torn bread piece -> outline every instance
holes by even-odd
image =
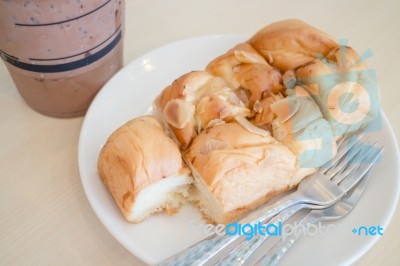
[[[183,75],[174,81],[171,85],[164,89],[154,102],[154,107],[155,115],[160,118],[166,125],[166,129],[172,132],[173,137],[175,138],[180,146],[180,149],[184,150],[189,146],[191,142],[203,129],[222,122],[230,122],[237,116],[247,116],[250,112],[239,99],[235,93],[222,78],[214,76],[204,71],[193,71]]]
[[[128,122],[113,132],[101,150],[98,160],[98,171],[103,182],[114,198],[118,206],[127,220],[134,223],[140,222],[152,214],[164,210],[169,214],[175,212],[186,200],[188,189],[193,180],[189,170],[183,162],[178,148],[174,142],[166,135],[158,121],[152,116],[141,116]]]
[[[298,167],[302,169],[309,168],[309,173],[315,172],[316,168],[321,166],[330,160],[333,159],[337,151],[336,141],[331,126],[323,116],[318,106],[308,92],[302,86],[296,86],[295,88],[286,90],[288,96],[271,104],[270,109],[276,118],[272,122],[273,136],[279,141],[291,149],[292,152],[296,155],[298,163]]]
[[[197,190],[197,205],[207,220],[217,224],[221,223],[226,224],[231,222],[264,203],[277,194],[290,189],[297,185],[304,176],[296,175],[296,156],[285,146],[270,136],[264,136],[248,131],[235,121],[212,127],[203,131],[198,135],[184,155],[193,172],[195,179],[195,186]]]
[[[233,82],[234,76],[237,71],[237,67],[244,64],[261,64],[268,65],[265,59],[250,45],[246,43],[242,43],[237,45],[228,51],[224,54],[218,57],[213,60],[207,65],[206,70],[210,73],[216,76],[222,77],[226,81],[232,86],[235,87]]]
[[[278,93],[283,90],[281,74],[279,70],[270,66],[267,62],[252,46],[247,43],[242,43],[229,50],[228,52],[218,57],[209,63],[207,67],[207,71],[216,76],[222,77],[236,92],[241,100],[245,103],[246,107],[252,109],[254,104],[264,98],[264,94],[268,92]]]
[[[296,78],[308,91],[319,106],[324,117],[331,125],[333,129],[335,137],[339,138],[347,134],[353,134],[364,128],[373,120],[378,117],[380,108],[379,103],[378,85],[376,83],[375,72],[367,67],[360,56],[350,47],[341,46],[330,51],[325,58],[317,58],[307,64],[300,66],[295,70]]]

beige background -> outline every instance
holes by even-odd
[[[81,186],[77,163],[78,139],[83,117],[71,119],[56,119],[43,116],[31,110],[19,96],[4,65],[0,63],[0,265],[141,265],[142,263],[123,248],[105,229],[92,211]],[[399,140],[400,134],[400,101],[399,74],[400,51],[397,47],[400,40],[400,1],[361,0],[353,1],[265,1],[201,0],[196,1],[178,0],[127,0],[126,15],[125,63],[129,62],[143,53],[173,41],[199,35],[220,34],[251,34],[270,22],[286,18],[300,18],[337,37],[350,39],[350,44],[361,53],[369,47],[374,53],[374,57],[368,60],[369,65],[377,70],[381,92],[381,104],[393,127]],[[359,261],[359,265],[400,265],[400,208],[397,208],[394,218],[377,244]]]

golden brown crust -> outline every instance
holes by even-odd
[[[277,101],[278,101],[284,98],[281,94],[274,94],[270,93],[268,97],[266,97],[256,104],[254,108],[256,112],[256,114],[252,120],[252,123],[256,125],[257,126],[262,127],[268,129],[271,133],[272,129],[272,122],[276,117],[272,111],[271,109],[271,105],[272,105]]]
[[[255,102],[263,99],[266,92],[277,93],[283,90],[281,73],[269,65],[255,64],[246,64],[238,67],[233,79],[237,83],[243,88],[250,92],[249,101],[248,99],[248,104],[252,109]]]
[[[268,64],[264,58],[248,43],[242,43],[229,50],[228,52],[218,57],[209,63],[207,67],[207,71],[216,76],[222,77],[234,90],[238,89],[240,94],[245,97],[240,97],[245,104],[245,105],[251,109],[256,101],[263,99],[263,93],[269,91],[275,93],[283,89],[281,75],[279,71]],[[243,93],[239,91],[243,89]]]
[[[376,117],[379,109],[371,105],[370,95],[364,87],[366,81],[372,80],[367,70],[368,68],[358,54],[350,47],[341,46],[330,51],[324,60],[316,59],[308,64],[298,67],[295,71],[297,80],[303,84],[307,90],[317,102],[322,113],[331,126],[336,137],[346,134],[352,134],[367,126],[370,121]],[[351,106],[351,102],[340,104],[339,103],[344,95],[350,96],[358,101],[357,109],[349,113],[343,111],[346,106]]]
[[[237,123],[226,123],[205,130],[198,135],[189,148],[185,156],[192,165],[193,171],[203,180],[198,185],[204,184],[219,206],[221,220],[215,221],[225,223],[233,221],[243,214],[265,202],[277,191],[283,191],[298,184],[299,180],[292,177],[295,170],[296,159],[292,152],[285,146],[277,142],[271,137],[250,132]],[[212,219],[216,217],[208,217]]]
[[[343,47],[338,47],[331,50],[327,56],[327,59],[331,61],[336,63],[337,67],[337,71],[342,72],[348,72],[357,70],[366,69],[367,67],[363,60],[362,61],[360,57],[356,51],[350,47],[346,46],[341,46]]]
[[[164,89],[160,95],[159,95],[155,101],[156,107],[162,112],[165,106],[170,100],[177,99],[182,99],[192,103],[192,99],[196,91],[206,84],[213,76],[204,71],[192,71],[181,76],[175,80],[171,85]]]
[[[286,71],[291,70],[312,60],[318,56],[325,56],[333,49],[339,45],[337,43],[332,37],[304,22],[296,19],[290,19],[281,21],[268,25],[255,34],[248,42],[250,44],[261,54],[266,58],[269,64],[278,68],[282,71]]]
[[[315,59],[311,61],[306,64],[300,66],[295,69],[295,73],[298,80],[302,83],[306,84],[307,90],[313,95],[319,95],[319,82],[322,83],[326,80],[322,79],[312,82],[307,79],[311,79],[314,77],[324,77],[325,75],[329,75],[336,74],[342,72],[347,72],[360,70],[368,68],[365,64],[360,58],[358,54],[350,47],[339,47],[332,49],[325,58],[329,60],[329,64],[319,59]],[[337,82],[338,84],[342,81],[338,80]],[[340,76],[338,74],[338,79]]]
[[[195,107],[192,103],[196,100],[197,91],[203,87],[209,80],[213,78],[210,74],[204,71],[193,71],[183,75],[177,79],[169,86],[162,91],[160,95],[156,98],[155,103],[156,112],[162,115],[164,121],[170,129],[178,142],[181,149],[185,149],[196,135],[194,118],[193,116]],[[174,107],[175,115],[171,112],[172,107]],[[193,106],[193,109],[189,113],[190,105]],[[186,117],[183,119],[180,117],[182,116]],[[165,110],[166,106],[169,110]]]
[[[180,149],[184,150],[190,145],[191,141],[195,138],[196,134],[196,133],[194,129],[194,122],[192,118],[184,127],[180,129],[175,127],[169,124],[169,128],[173,134],[177,141]]]
[[[178,141],[179,145],[182,150],[186,149],[198,132],[209,126],[210,122],[214,123],[217,121],[230,121],[237,115],[245,116],[251,113],[240,101],[235,93],[222,78],[213,76],[206,72],[202,71],[195,71],[185,74],[177,79],[159,95],[155,101],[156,112],[162,114],[162,118],[174,135],[174,138]]]
[[[134,119],[123,125],[111,134],[101,151],[98,160],[98,171],[103,182],[114,198],[119,207],[126,218],[131,221],[130,212],[137,196],[143,189],[162,179],[172,175],[177,175],[190,172],[183,164],[180,153],[175,143],[166,135],[161,126],[153,116],[142,116]]]
[[[218,57],[213,60],[207,65],[206,70],[213,75],[221,77],[231,85],[233,85],[232,82],[236,67],[242,64],[267,64],[266,60],[250,45],[246,43],[242,43],[237,45],[231,49],[226,53]]]

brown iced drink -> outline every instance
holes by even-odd
[[[93,98],[106,81],[122,67],[124,0],[88,0],[84,1],[76,0],[55,1],[47,0],[18,0],[12,1],[0,0],[0,53],[21,95],[32,108],[44,114],[59,117],[72,117],[84,114]]]

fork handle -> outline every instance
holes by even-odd
[[[226,256],[217,263],[217,266],[244,265],[242,264],[246,265],[254,252],[259,249],[260,246],[269,238],[269,234],[266,233],[265,235],[258,234],[248,241],[245,241],[239,245]],[[283,223],[291,217],[300,210],[308,206],[304,204],[298,204],[288,208],[284,211],[280,213],[272,219],[269,223],[275,224],[275,225],[279,223]]]
[[[258,222],[265,223],[269,221],[273,217],[278,214],[295,205],[299,204],[306,203],[306,201],[303,194],[297,191],[287,195],[277,202],[271,205],[266,205],[261,207],[257,209],[249,215],[240,221],[244,223]]]
[[[277,243],[270,249],[268,251],[259,261],[261,263],[258,265],[267,266],[272,266],[277,265],[277,264],[283,257],[293,246],[294,244],[303,234],[297,232],[293,233],[288,236],[285,236]],[[316,219],[311,215],[307,215],[297,224],[302,228],[308,224],[317,222],[316,221]]]
[[[282,243],[278,242],[278,246],[275,247],[269,250],[268,253],[263,256],[260,261],[260,265],[265,266],[272,266],[277,265],[277,264],[281,259],[287,251],[289,251],[294,244],[300,237],[298,234],[294,234],[285,238],[285,241],[282,241]]]
[[[216,262],[221,256],[226,254],[245,239],[244,235],[238,235],[231,236],[224,234],[225,235],[215,236],[215,235],[205,239],[198,243],[182,251],[162,262],[158,265],[166,266],[173,265],[181,266],[188,265],[198,265],[196,266],[210,265]],[[303,197],[297,191],[286,196],[279,201],[271,205],[264,206],[252,213],[243,220],[243,223],[258,222],[264,223],[280,212],[298,203],[302,203]]]

